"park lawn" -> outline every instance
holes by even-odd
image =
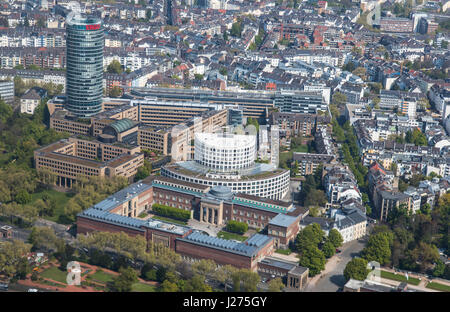
[[[151,218],[173,223],[181,225],[187,225],[187,223],[188,222],[179,220],[166,217],[155,215]]]
[[[60,282],[64,284],[67,284],[66,279],[67,279],[67,275],[68,273],[61,270],[57,267],[55,266],[53,266],[43,271],[40,275],[41,277],[51,279],[55,281]]]
[[[301,145],[299,146],[295,147],[297,148],[292,149],[293,152],[306,153],[308,153],[308,146],[306,145]]]
[[[279,253],[285,255],[289,255],[293,252],[289,249],[278,249],[274,252]]]
[[[389,272],[385,271],[381,271],[381,277],[384,278],[408,283],[414,285],[418,285],[420,282],[420,280],[416,278],[410,277],[409,277],[408,281],[405,276],[405,275],[398,273],[400,274],[396,274]]]
[[[293,152],[291,151],[287,151],[289,152],[280,152],[279,155],[279,161],[280,165],[283,164],[290,164],[292,160],[293,156]]]
[[[248,238],[247,237],[234,233],[232,233],[224,231],[220,231],[217,235],[217,237],[225,239],[233,240],[244,241]]]
[[[113,280],[114,276],[111,274],[106,273],[103,271],[96,271],[95,273],[91,275],[92,279],[95,281],[97,281],[105,284]]]
[[[50,198],[56,202],[56,208],[53,216],[44,216],[43,218],[50,220],[50,221],[59,222],[61,221],[60,216],[65,214],[64,213],[64,209],[67,203],[72,196],[73,198],[73,194],[55,191],[56,190],[44,190],[42,191],[37,193],[31,194],[31,204],[35,203],[38,199],[43,199],[41,198],[45,195],[43,194],[48,194]]]
[[[450,286],[449,286],[442,284],[434,282],[431,282],[427,284],[426,288],[429,288],[435,290],[447,292],[450,292]]]
[[[152,285],[141,283],[136,283],[132,285],[132,291],[135,292],[154,292],[156,291],[156,287]]]

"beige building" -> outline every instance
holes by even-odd
[[[45,169],[55,174],[57,178],[56,185],[70,188],[78,180],[80,176],[99,176],[103,177],[122,176],[131,178],[137,173],[137,169],[144,164],[144,155],[140,153],[140,147],[134,146],[128,146],[122,143],[117,143],[109,144],[85,137],[70,137],[72,138],[62,140],[36,150],[34,153],[35,166],[37,171]]]

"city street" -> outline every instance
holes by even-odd
[[[354,257],[359,255],[360,251],[365,247],[365,240],[356,240],[358,241],[353,241],[346,244],[341,248],[341,253],[337,254],[328,260],[324,271],[320,274],[312,278],[305,290],[308,292],[335,292],[339,290],[339,288],[343,288],[345,281],[343,274],[346,264]]]
[[[31,230],[25,229],[20,228],[16,226],[12,226],[12,231],[13,229],[12,235],[12,239],[16,239],[20,240],[25,241],[27,240],[31,232]],[[12,225],[2,222],[0,222],[0,227],[6,225],[10,226]]]

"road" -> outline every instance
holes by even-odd
[[[64,225],[51,221],[43,219],[38,219],[34,224],[34,226],[47,227],[54,229],[56,236],[64,239],[67,243],[71,243],[76,238],[68,232],[68,225]],[[12,239],[16,239],[24,241],[27,241],[31,231],[30,229],[26,229],[20,228],[14,225],[8,224],[0,221],[0,227],[4,225],[8,225],[12,227],[13,232]],[[4,240],[2,237],[0,240]]]
[[[346,264],[354,257],[359,255],[360,251],[365,247],[365,240],[356,240],[343,245],[341,253],[337,254],[328,260],[324,271],[320,274],[311,279],[305,291],[310,292],[336,292],[345,285],[345,279],[343,274]]]
[[[28,238],[31,232],[31,230],[25,229],[20,228],[16,226],[12,226],[12,231],[13,229],[12,235],[12,239],[16,239],[24,241],[28,240]],[[0,227],[6,225],[11,226],[11,225],[6,223],[0,222]]]

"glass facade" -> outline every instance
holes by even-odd
[[[102,107],[103,85],[103,62],[104,34],[100,19],[93,18],[83,18],[78,16],[68,21],[66,26],[67,36],[66,47],[67,45],[67,62],[66,87],[67,101],[66,108],[78,117],[88,117],[100,112]]]

